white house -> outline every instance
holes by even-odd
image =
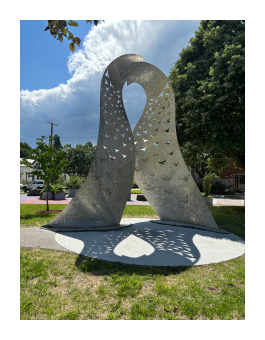
[[[36,180],[41,180],[41,177],[37,176],[32,173],[32,167],[29,167],[22,164],[20,164],[20,173],[23,172],[23,173],[20,178],[20,182],[24,181],[28,182]],[[40,164],[34,160],[32,159],[27,159],[28,163],[29,162],[36,167],[40,167]],[[69,179],[69,176],[66,174],[64,174],[64,179],[67,180]],[[20,158],[20,163],[23,159],[24,158]]]

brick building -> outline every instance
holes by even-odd
[[[243,169],[235,168],[233,164],[234,163],[234,159],[231,158],[229,163],[229,167],[232,169],[225,171],[220,171],[219,175],[221,179],[224,179],[233,178],[233,190],[245,190],[245,169]]]

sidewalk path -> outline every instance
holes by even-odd
[[[213,198],[213,205],[216,206],[244,206],[244,200],[242,199],[238,199],[218,198]],[[46,200],[40,200],[38,196],[28,196],[25,194],[20,194],[20,204],[46,204]],[[150,206],[149,202],[147,201],[137,201],[136,198],[137,194],[133,194],[131,195],[132,199],[131,201],[127,201],[126,205],[145,205]],[[73,199],[71,198],[67,198],[64,200],[48,200],[49,204],[67,204]]]

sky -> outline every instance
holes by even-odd
[[[99,130],[100,88],[101,79],[105,69],[116,58],[124,54],[132,53],[141,55],[145,61],[158,67],[167,76],[177,60],[182,49],[188,45],[189,39],[195,35],[194,31],[198,29],[201,20],[142,20],[110,21],[100,22],[97,26],[91,25],[83,20],[77,20],[79,27],[71,27],[70,31],[81,39],[81,45],[72,53],[69,48],[69,41],[65,39],[62,44],[44,30],[47,25],[47,21],[41,20],[20,20],[20,142],[26,142],[32,147],[36,146],[36,138],[50,135],[52,125],[46,122],[52,122],[58,125],[53,127],[53,134],[59,134],[62,145],[69,144],[73,146],[79,143],[84,144],[89,141],[96,145]],[[133,129],[141,115],[145,105],[146,97],[145,92],[139,84],[125,84],[123,90],[124,106],[132,128]]]

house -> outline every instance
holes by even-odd
[[[221,179],[228,179],[233,178],[233,190],[245,190],[245,169],[243,169],[235,168],[233,162],[234,164],[234,159],[231,158],[229,162],[229,167],[232,169],[225,171],[220,171],[219,175]]]
[[[20,173],[23,172],[23,173],[20,177],[20,182],[30,182],[36,180],[41,180],[42,178],[33,174],[32,172],[33,168],[20,164]],[[32,159],[28,159],[26,160],[36,167],[40,167],[40,164],[34,160]],[[64,178],[65,181],[69,179],[69,177],[67,174],[63,174]],[[20,158],[20,163],[23,159],[24,158]]]

